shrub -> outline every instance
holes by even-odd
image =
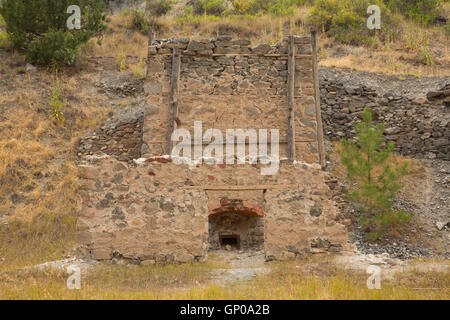
[[[170,0],[148,0],[147,3],[147,7],[149,11],[152,16],[161,16],[165,15],[171,11],[172,7],[172,1]]]
[[[439,10],[439,7],[442,0],[385,0],[389,8],[397,11],[410,18],[414,20],[422,23],[427,24],[434,22]]]
[[[147,34],[149,26],[149,21],[145,11],[135,9],[130,12],[128,24],[131,29],[138,31],[144,34]]]
[[[433,66],[434,64],[434,60],[432,52],[429,47],[427,42],[422,46],[421,59],[421,60],[423,64],[429,66]]]
[[[443,27],[444,31],[447,36],[450,36],[450,23],[448,23],[444,26]]]
[[[128,69],[128,67],[126,61],[126,55],[125,55],[123,47],[121,47],[121,52],[117,60],[117,68],[119,72],[124,71]]]
[[[192,1],[188,4],[193,7],[194,13],[198,15],[208,15],[221,16],[225,11],[227,9],[225,4],[223,0],[194,0],[196,1]]]
[[[64,105],[61,96],[61,91],[60,91],[58,75],[57,71],[55,71],[55,76],[54,85],[52,89],[52,95],[50,104],[51,108],[51,117],[52,117],[58,122],[63,122],[65,121],[65,117],[62,111],[60,110],[62,109]]]
[[[383,149],[383,138],[384,124],[374,125],[372,121],[372,114],[369,108],[365,108],[362,121],[354,128],[357,136],[357,143],[345,139],[341,139],[341,146],[338,151],[342,163],[346,169],[348,177],[351,181],[355,182],[357,186],[347,194],[347,198],[357,205],[362,214],[360,222],[367,229],[369,238],[377,238],[396,225],[409,221],[414,214],[401,210],[397,211],[393,209],[396,193],[403,187],[400,181],[408,173],[406,160],[400,165],[391,167],[388,162],[394,146],[390,141]]]
[[[13,47],[26,53],[26,60],[31,63],[62,65],[72,64],[79,46],[93,37],[102,33],[106,27],[103,23],[106,17],[103,13],[104,5],[103,0],[50,0],[46,1],[36,0],[5,0],[0,10],[6,24],[6,29]],[[70,14],[65,13],[70,5],[78,5],[81,10],[81,30],[68,30],[66,24]]]
[[[381,0],[342,0],[338,1],[334,0],[317,0],[314,6],[311,10],[309,21],[313,27],[334,37],[339,41],[345,44],[358,45],[376,45],[379,40],[386,42],[398,35],[397,28],[398,24],[398,20],[390,11]],[[372,4],[380,6],[382,19],[381,30],[369,30],[366,25],[368,16],[367,9]]]
[[[6,32],[0,32],[0,47],[8,47],[9,43],[9,41],[8,36]]]
[[[140,80],[144,80],[146,77],[146,65],[144,60],[140,60],[138,64],[131,67],[133,74],[134,79],[140,81]]]
[[[292,15],[294,12],[294,7],[303,5],[306,3],[311,3],[311,0],[234,0],[233,4],[234,6],[234,12],[237,14],[246,14],[255,15],[267,13],[278,16],[288,15]]]

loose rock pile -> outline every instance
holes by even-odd
[[[127,108],[112,118],[106,121],[104,125],[96,131],[86,136],[80,140],[77,157],[83,158],[94,155],[100,155],[104,154],[114,156],[119,160],[124,161],[131,161],[140,158],[141,152],[143,123],[145,115],[155,111],[155,107],[144,105],[143,107],[133,108]]]

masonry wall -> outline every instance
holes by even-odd
[[[373,113],[375,123],[385,123],[385,140],[394,142],[396,152],[403,155],[450,160],[450,115],[448,107],[450,103],[450,84],[436,92],[430,92],[427,97],[411,98],[392,93],[378,95],[375,89],[362,85],[346,85],[338,79],[330,79],[322,78],[321,83],[321,103],[325,136],[331,140],[338,140],[344,137],[348,139],[355,136],[353,128],[361,119],[362,112],[365,107],[370,107]]]
[[[203,121],[203,132],[209,128],[220,129],[224,134],[226,129],[278,129],[280,133],[280,158],[287,159],[288,108],[287,103],[288,65],[288,41],[273,46],[263,45],[251,47],[249,41],[232,39],[226,35],[216,39],[196,41],[187,39],[154,40],[149,47],[148,78],[144,87],[147,103],[153,109],[143,117],[140,159],[126,162],[115,154],[93,157],[82,157],[79,168],[81,207],[78,223],[79,256],[97,259],[125,258],[139,262],[176,261],[193,261],[207,258],[208,249],[216,249],[220,231],[228,232],[230,228],[214,228],[214,221],[235,213],[243,216],[244,224],[231,226],[240,233],[245,245],[263,245],[267,259],[285,259],[317,252],[336,252],[348,249],[347,234],[325,181],[325,172],[321,171],[314,94],[312,43],[310,37],[293,37],[296,49],[294,94],[295,161],[282,160],[278,173],[271,175],[261,175],[261,164],[174,164],[166,147],[168,137],[173,47],[181,53],[178,108],[175,128],[185,128],[193,134],[193,121]]]
[[[140,262],[175,261],[193,261],[206,259],[209,247],[208,234],[208,216],[217,203],[216,197],[209,197],[212,191],[218,195],[223,188],[230,188],[242,195],[247,193],[261,196],[261,202],[255,203],[251,194],[243,201],[244,207],[253,212],[264,212],[264,247],[267,260],[291,258],[309,253],[326,252],[335,252],[348,249],[347,234],[337,210],[330,198],[330,192],[325,183],[325,173],[311,166],[282,162],[279,174],[270,177],[260,175],[258,167],[233,165],[234,166],[203,165],[190,168],[186,165],[176,165],[164,158],[149,159],[138,164],[127,164],[110,156],[79,166],[81,208],[78,225],[79,256],[102,260],[120,257]],[[236,180],[236,184],[229,184],[230,176]],[[229,193],[225,198],[231,198]]]
[[[287,39],[273,46],[267,44],[251,47],[250,42],[246,40],[234,40],[228,36],[221,36],[215,39],[207,39],[199,41],[184,39],[154,40],[149,47],[148,79],[144,87],[149,103],[160,109],[157,115],[145,119],[143,140],[145,152],[142,156],[151,156],[167,154],[166,145],[169,110],[170,79],[172,63],[172,50],[177,47],[181,54],[180,87],[178,101],[178,117],[176,127],[188,129],[193,136],[194,121],[203,121],[203,130],[214,128],[224,131],[228,129],[280,129],[280,157],[287,157],[287,113],[288,43]],[[311,36],[294,38],[297,54],[296,62],[294,95],[295,127],[296,159],[311,163],[318,162],[317,126],[313,85]]]

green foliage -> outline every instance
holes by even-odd
[[[398,20],[385,5],[382,0],[317,0],[314,6],[311,10],[309,21],[316,29],[321,30],[334,37],[339,41],[345,44],[375,46],[380,42],[388,42],[398,35],[397,29],[399,22]],[[367,9],[371,5],[378,5],[381,10],[381,15],[382,21],[381,26],[381,30],[370,30],[366,27],[368,16]]]
[[[196,28],[198,28],[200,25],[202,21],[219,21],[220,17],[213,15],[196,15],[193,6],[189,5],[185,7],[185,8],[182,15],[176,19],[177,23],[181,25],[190,25]]]
[[[306,4],[312,4],[313,1],[309,0],[234,0],[233,4],[234,6],[234,13],[238,14],[257,15],[266,13],[273,15],[278,16],[293,15],[295,6],[302,6]]]
[[[245,15],[256,16],[264,14],[269,14],[275,16],[282,16],[294,14],[294,8],[297,6],[302,6],[306,4],[312,4],[315,0],[233,0],[233,8],[228,9],[227,6],[223,0],[193,0],[188,3],[193,9],[192,15],[201,15],[220,16],[229,14],[240,15]]]
[[[146,65],[144,60],[140,60],[138,64],[132,67],[134,79],[140,81],[145,79],[146,77]]]
[[[172,0],[147,0],[147,7],[150,12],[151,16],[161,16],[165,15],[171,11],[173,2]]]
[[[432,52],[429,47],[427,42],[422,48],[421,57],[422,63],[428,66],[433,66],[434,64],[434,60]]]
[[[0,47],[7,47],[9,44],[10,43],[8,38],[8,34],[5,32],[0,32]]]
[[[56,121],[60,122],[64,122],[65,120],[64,113],[60,110],[62,109],[64,105],[61,97],[61,93],[59,85],[59,81],[57,73],[57,71],[55,71],[55,78],[54,85],[52,89],[52,93],[50,105],[51,107],[51,117],[53,117]]]
[[[75,38],[70,35],[70,33],[60,30],[51,31],[43,35],[38,41],[34,41],[29,44],[26,57],[27,61],[38,64],[46,64],[50,63],[58,65],[70,65],[74,62],[78,49],[79,44]]]
[[[127,63],[126,62],[126,58],[123,47],[121,47],[121,52],[118,58],[117,65],[118,71],[124,71],[128,69]]]
[[[429,24],[434,22],[437,15],[438,15],[440,4],[444,1],[440,0],[385,0],[388,7],[399,12],[408,17],[414,20],[425,24]]]
[[[447,36],[450,36],[450,23],[448,23],[444,26],[443,27],[444,31]]]
[[[5,0],[0,10],[6,24],[6,29],[13,47],[26,53],[26,60],[31,63],[35,63],[59,65],[73,64],[78,47],[93,37],[101,34],[106,28],[104,23],[106,17],[103,13],[104,5],[103,0],[49,0],[45,1],[37,0]],[[78,5],[81,10],[81,30],[67,30],[67,20],[71,14],[67,14],[67,8],[71,5]]]
[[[206,15],[221,16],[225,11],[227,9],[225,4],[223,0],[200,0],[196,1],[191,1],[191,5],[193,8],[195,14],[200,15]]]
[[[147,34],[149,26],[149,21],[145,11],[135,9],[131,11],[130,10],[128,24],[131,29],[136,30],[144,34]]]
[[[397,166],[392,166],[388,163],[394,146],[391,141],[383,148],[384,124],[374,125],[372,121],[372,114],[369,108],[365,108],[362,121],[354,128],[357,136],[357,143],[345,139],[341,139],[341,146],[338,151],[342,163],[346,169],[348,178],[358,185],[347,194],[347,198],[358,206],[361,213],[361,223],[368,233],[369,238],[377,238],[396,225],[409,221],[413,214],[403,210],[397,211],[393,209],[396,194],[403,186],[400,181],[408,172],[408,165],[406,161]]]

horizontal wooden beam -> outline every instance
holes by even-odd
[[[228,57],[241,56],[269,57],[273,57],[275,58],[279,57],[288,59],[288,54],[250,54],[240,53],[218,54],[197,54],[193,55],[183,54],[181,51],[181,55],[184,57],[198,57],[203,56],[220,57],[224,56],[225,57],[230,56]],[[312,58],[314,56],[310,55],[303,54],[301,55],[295,55],[295,58],[304,59],[308,58]],[[159,54],[157,53],[152,55],[166,56],[170,56],[173,54],[167,53]]]
[[[180,186],[179,189],[194,190],[215,190],[230,191],[251,190],[255,190],[278,189],[295,189],[299,188],[299,184],[291,184],[287,185],[238,185],[232,186],[228,185],[218,186]]]
[[[220,145],[225,146],[226,144],[226,142],[222,143],[206,142],[204,142],[203,140],[202,145]],[[164,143],[164,141],[144,141],[145,143],[150,144],[155,144]],[[236,141],[232,144],[239,145],[243,144],[248,145],[259,144],[259,142],[255,143],[249,143],[247,142],[243,143],[239,143]],[[312,139],[310,140],[297,140],[294,142],[314,142],[317,140]],[[289,142],[285,140],[284,140],[277,142],[280,144],[286,144]],[[177,145],[186,146],[184,145],[188,146],[190,144],[184,143],[176,143]],[[268,139],[267,144],[269,144],[270,146],[271,142],[270,139]],[[194,141],[192,141],[191,145],[194,145]]]

